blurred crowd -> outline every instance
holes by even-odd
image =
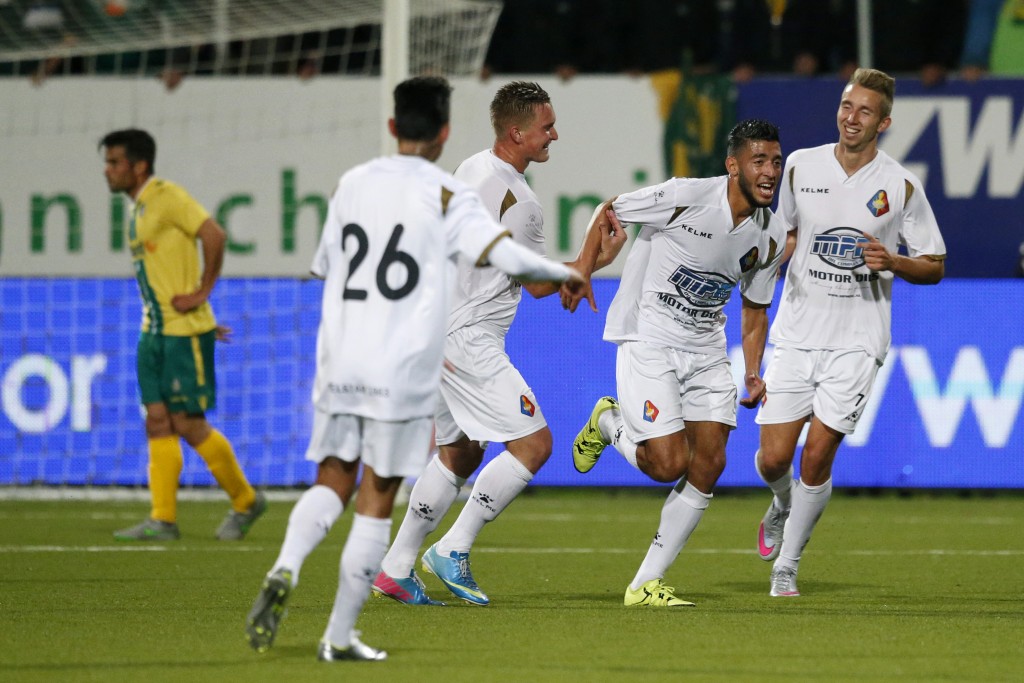
[[[695,70],[728,73],[739,83],[760,74],[819,75],[827,72],[847,76],[859,62],[858,0],[582,0],[506,0],[488,55],[484,73],[555,73],[566,79],[580,73],[650,72],[677,68],[685,61]],[[993,70],[992,53],[997,39],[1016,49],[1016,63],[998,63],[1000,73],[1024,74],[1024,0],[873,0],[870,13],[872,66],[893,73],[917,73],[926,84],[936,84],[952,74],[973,80]],[[1003,24],[1018,31],[1002,36]],[[610,29],[616,39],[607,40]]]
[[[762,74],[814,75],[851,73],[865,47],[858,31],[858,0],[505,0],[481,75],[553,73],[566,80],[580,74],[622,73],[659,75],[689,69],[696,73],[723,73],[740,83]],[[953,76],[974,80],[989,73],[1024,75],[1024,0],[874,0],[869,4],[871,65],[892,73],[917,74],[927,86]],[[0,75],[29,75],[40,81],[51,75],[85,73],[159,74],[171,89],[186,75],[219,74],[292,75],[305,78],[334,73],[370,74],[379,69],[378,27],[361,26],[234,42],[219,49],[209,45],[74,58],[54,58],[25,63],[0,63]],[[64,47],[74,44],[74,36],[61,31],[61,3],[53,0],[0,0],[0,13],[22,9],[25,30],[54,32]]]

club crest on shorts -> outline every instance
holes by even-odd
[[[644,421],[654,423],[659,415],[659,409],[649,400],[645,400],[643,414]]]
[[[879,190],[871,199],[867,204],[867,207],[875,217],[879,217],[889,212],[890,208],[886,192],[883,190]]]
[[[520,407],[521,413],[532,418],[535,415],[536,407],[526,395],[520,395]]]

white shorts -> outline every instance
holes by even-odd
[[[383,477],[413,477],[421,474],[427,461],[433,422],[429,416],[405,421],[382,421],[349,414],[328,414],[315,409],[313,420],[311,440],[305,456],[307,460],[319,463],[331,456],[346,462],[354,462],[361,459],[364,464],[372,468],[377,475]]]
[[[472,328],[464,328],[447,335],[445,346],[446,367],[442,370],[441,393],[435,416],[436,440],[438,445],[452,444],[464,435],[473,441],[486,442],[506,442],[527,436],[545,427],[547,423],[531,389],[505,353],[503,339],[495,334]],[[454,366],[455,371],[448,369],[447,364]]]
[[[774,424],[790,422],[806,418],[812,414],[829,427],[844,434],[852,434],[868,400],[880,363],[874,356],[861,349],[837,350],[808,350],[776,346],[764,377],[767,389],[767,400],[759,409],[756,419],[757,424]]]
[[[687,421],[712,421],[736,427],[737,388],[731,372],[729,358],[724,354],[695,353],[644,342],[628,341],[619,345],[616,360],[617,391],[619,404],[628,436],[636,442],[681,431]]]

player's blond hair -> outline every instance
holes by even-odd
[[[876,92],[882,96],[881,112],[881,118],[886,118],[890,116],[894,100],[895,86],[895,79],[886,73],[879,70],[868,68],[857,68],[846,86],[857,85]]]

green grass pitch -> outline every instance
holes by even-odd
[[[799,577],[800,599],[768,598],[769,564],[759,561],[754,550],[757,524],[769,500],[767,492],[720,492],[665,580],[698,607],[670,610],[623,608],[622,598],[655,529],[665,490],[530,490],[483,532],[472,555],[474,574],[493,602],[486,609],[452,602],[445,608],[414,608],[371,598],[358,624],[366,643],[389,650],[388,662],[322,664],[314,656],[332,604],[340,549],[352,516],[349,510],[306,564],[273,650],[261,656],[248,649],[242,626],[263,575],[276,557],[292,502],[276,501],[243,543],[221,543],[212,538],[227,503],[183,501],[180,505],[181,542],[152,546],[114,543],[111,530],[136,522],[149,508],[141,502],[0,501],[0,681],[390,681],[442,682],[572,681],[1022,681],[1024,675],[1024,498],[1020,494],[977,495],[937,494],[857,496],[837,491],[805,554]],[[433,576],[422,577],[434,598],[451,598]]]

